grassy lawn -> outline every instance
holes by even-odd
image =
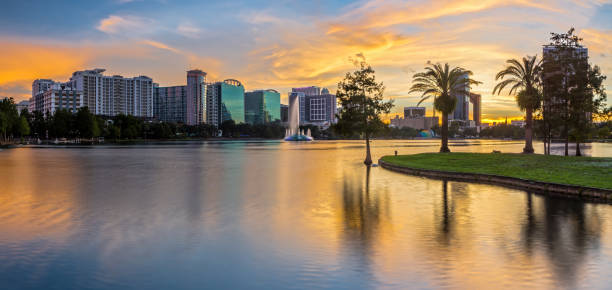
[[[386,156],[381,159],[395,165],[419,169],[426,169],[455,172],[488,174],[512,177],[538,181],[612,189],[612,158],[550,156],[540,155],[477,153],[451,153],[447,154],[433,153],[425,153],[421,154],[393,156]]]

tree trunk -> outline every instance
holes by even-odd
[[[576,156],[582,156],[580,148],[580,144],[577,140],[576,142]]]
[[[530,154],[534,153],[533,144],[533,120],[532,115],[533,111],[532,108],[527,108],[526,112],[526,116],[525,137],[525,146],[523,150],[523,153]]]
[[[442,144],[440,150],[441,153],[446,153],[451,151],[448,147],[448,115],[447,113],[443,113],[442,118],[442,125],[441,132]]]
[[[370,166],[372,164],[372,160],[371,156],[370,147],[369,134],[367,133],[365,133],[366,147],[366,157],[364,161],[364,163],[366,166]]]

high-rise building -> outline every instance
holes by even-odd
[[[288,122],[289,106],[284,104],[281,104],[280,106],[280,110],[281,122],[285,123]]]
[[[49,89],[55,82],[53,80],[49,79],[37,79],[33,81],[32,86],[32,92],[30,100],[29,98],[29,103],[28,110],[31,112],[36,111],[37,106],[37,99],[39,104],[40,103],[42,102],[42,93],[43,93]]]
[[[337,101],[335,95],[329,94],[323,95],[315,95],[305,96],[304,101],[305,99],[305,124],[311,124],[321,126],[328,126],[335,122],[336,106]]]
[[[456,97],[457,101],[451,120],[456,120],[469,121],[469,85],[462,83],[460,87],[457,87],[457,91],[452,92],[455,97]],[[466,73],[462,75],[462,79],[468,79],[470,76]],[[464,91],[460,93],[458,91]],[[462,93],[466,91],[468,93]]]
[[[481,113],[482,115],[481,106],[481,96],[480,94],[472,93],[470,91],[470,103],[472,103],[473,107],[473,120],[475,124],[475,126],[480,126],[481,124]]]
[[[74,72],[69,81],[66,85],[83,93],[83,106],[88,106],[91,112],[100,115],[114,116],[120,114],[127,114],[139,117],[153,117],[154,106],[153,99],[153,82],[151,78],[145,76],[141,76],[130,78],[125,78],[119,75],[109,76],[103,75],[104,69],[94,69]]]
[[[310,124],[322,126],[328,126],[335,122],[335,115],[337,112],[337,103],[336,96],[328,93],[330,92],[325,87],[322,91],[320,87],[314,86],[309,87],[293,88],[290,94],[297,94],[299,106],[300,125]]]
[[[79,108],[84,107],[84,100],[82,92],[64,83],[53,83],[43,91],[39,91],[35,96],[30,99],[29,104],[29,110],[42,112],[46,115],[53,115],[58,110],[65,109],[74,112]]]
[[[299,100],[298,98],[300,113],[299,111],[300,119],[300,124],[305,124],[307,123],[306,106],[305,96],[320,95],[321,93],[321,88],[316,86],[310,86],[308,87],[292,88],[292,93],[303,93],[303,95],[299,95]]]
[[[281,120],[280,103],[280,93],[274,90],[259,90],[245,93],[244,97],[245,111],[245,122],[251,124],[261,124],[273,122]]]
[[[291,92],[300,92],[305,93],[303,94],[307,96],[310,95],[320,95],[321,93],[321,88],[316,86],[310,86],[308,87],[294,88],[293,87]]]
[[[206,82],[206,73],[200,70],[191,70],[187,72],[186,104],[186,124],[191,125],[196,125],[205,122],[206,118],[206,91],[207,87]]]
[[[218,126],[225,121],[232,120],[236,123],[245,123],[245,111],[244,96],[245,90],[243,85],[239,81],[232,79],[228,79],[224,81],[212,83],[207,85],[206,94],[206,123],[216,126]]]
[[[32,97],[35,97],[36,95],[41,93],[47,90],[51,87],[51,85],[55,83],[53,80],[47,79],[37,79],[33,81],[32,86]]]
[[[186,113],[187,103],[186,90],[187,86],[173,86],[169,87],[155,87],[154,92],[154,117],[160,121],[168,122],[183,123],[187,123]]]
[[[154,93],[154,117],[160,121],[171,122],[179,122],[190,125],[196,125],[205,122],[206,104],[206,73],[200,70],[191,70],[187,72],[187,85],[180,86],[160,87],[155,86]]]

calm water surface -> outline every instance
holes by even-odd
[[[612,283],[612,206],[532,194],[524,191],[495,186],[436,180],[403,175],[377,167],[367,171],[361,163],[364,153],[362,142],[343,141],[294,144],[278,142],[208,142],[69,148],[23,148],[0,151],[0,289],[86,289],[319,288],[589,288],[610,289]],[[375,159],[396,150],[401,154],[436,151],[439,141],[417,141],[374,141]],[[453,142],[453,151],[489,152],[494,149],[506,152],[521,152],[522,142],[486,141]],[[612,144],[591,144],[584,151],[594,156],[612,156]]]

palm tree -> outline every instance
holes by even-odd
[[[472,74],[472,72],[459,67],[455,67],[451,69],[448,63],[443,66],[439,63],[435,64],[429,64],[425,68],[425,72],[416,73],[413,77],[413,84],[409,92],[422,92],[420,103],[432,97],[434,98],[434,113],[436,109],[442,113],[442,128],[441,132],[442,142],[440,152],[450,152],[448,145],[448,115],[454,112],[457,101],[456,95],[467,95],[471,86],[481,83],[469,78]]]
[[[505,87],[510,87],[509,92],[510,95],[516,93],[516,100],[520,109],[526,113],[525,120],[526,120],[525,133],[525,146],[522,152],[530,154],[534,152],[532,141],[533,137],[533,114],[540,106],[541,95],[540,91],[540,79],[542,68],[542,60],[537,61],[537,56],[527,56],[522,58],[522,63],[515,59],[506,60],[507,67],[496,74],[496,80],[502,80],[493,88],[493,94],[500,94]]]

